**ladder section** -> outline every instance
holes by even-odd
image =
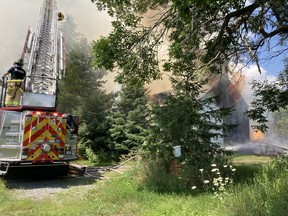
[[[28,65],[28,74],[27,78],[28,86],[26,86],[31,92],[36,93],[41,93],[51,95],[55,95],[57,90],[57,61],[58,57],[57,38],[58,33],[57,28],[57,23],[56,4],[55,0],[44,0],[43,4],[41,8],[34,37],[33,38],[31,53]]]

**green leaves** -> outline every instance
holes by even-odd
[[[254,81],[252,86],[254,91],[254,95],[255,97],[252,103],[252,108],[246,113],[251,119],[256,121],[258,124],[253,126],[254,128],[262,131],[263,132],[268,130],[267,122],[268,123],[267,117],[269,112],[278,112],[282,108],[286,109],[288,104],[287,84],[288,82],[287,70],[286,70],[280,74],[277,80],[269,82],[266,79],[264,82],[260,82]]]
[[[110,43],[110,40],[103,37],[101,37],[96,43],[94,40],[93,44],[94,64],[97,65],[98,68],[104,68],[107,70],[108,70],[112,71],[114,67],[114,55],[112,43]]]
[[[223,136],[223,132],[231,127],[222,123],[223,116],[228,115],[231,109],[216,107],[212,98],[203,98],[202,90],[205,85],[213,81],[217,75],[223,73],[223,68],[232,62],[237,66],[238,63],[244,64],[253,63],[259,64],[259,52],[268,45],[267,50],[272,50],[269,46],[269,40],[277,36],[280,42],[276,44],[278,54],[287,50],[287,33],[288,25],[286,13],[288,6],[286,1],[280,0],[272,1],[206,0],[175,0],[171,1],[159,0],[127,1],[93,0],[100,9],[107,9],[108,13],[114,17],[113,29],[109,35],[94,43],[95,67],[117,71],[117,81],[124,85],[142,86],[152,80],[161,78],[162,73],[170,72],[173,89],[170,96],[166,97],[164,105],[153,107],[153,133],[148,136],[146,146],[151,148],[150,153],[157,157],[161,154],[168,162],[171,155],[171,145],[180,144],[184,146],[186,159],[190,160],[191,164],[198,160],[207,161],[214,160],[216,155],[223,152],[218,147],[218,143],[213,143],[211,139]],[[279,78],[278,84],[254,84],[257,94],[255,95],[256,99],[253,103],[255,110],[251,110],[249,116],[260,124],[259,129],[266,130],[266,111],[276,111],[287,105],[287,84],[285,90]],[[120,129],[126,132],[136,128],[126,129],[132,125],[132,116],[126,119],[127,123]],[[160,50],[165,46],[165,54]]]

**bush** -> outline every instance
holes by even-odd
[[[99,163],[99,159],[98,155],[95,154],[90,148],[86,148],[85,153],[86,158],[91,162],[95,164],[98,164]]]
[[[201,192],[214,192],[216,195],[220,192],[224,192],[227,188],[233,181],[233,176],[235,169],[230,165],[224,164],[223,161],[216,164],[195,163],[191,164],[177,161],[179,167],[173,170],[173,164],[172,159],[165,159],[162,157],[147,157],[142,160],[142,169],[141,173],[142,177],[142,185],[146,188],[153,191],[161,192],[195,194]],[[174,163],[177,160],[173,159]]]
[[[181,193],[186,191],[185,185],[182,179],[172,175],[171,172],[169,164],[166,161],[158,159],[144,158],[141,162],[140,172],[141,180],[140,184],[145,188],[152,191],[156,192],[165,193]]]

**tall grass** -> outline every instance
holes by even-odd
[[[235,215],[236,216],[286,216],[288,211],[288,166],[287,159],[277,159],[279,160],[274,160],[264,165],[259,173],[255,175],[255,177],[251,183],[247,183],[236,185],[232,192],[234,196],[228,200],[227,211],[231,216]]]
[[[157,193],[182,193],[187,192],[187,189],[184,180],[177,176],[172,176],[170,168],[166,163],[162,163],[156,160],[149,160],[147,161],[142,161],[138,167],[134,170],[134,176],[138,176],[138,183],[141,187]]]

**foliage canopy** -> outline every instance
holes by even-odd
[[[255,0],[251,1],[245,0],[222,0],[218,1],[204,0],[175,1],[161,0],[127,1],[91,0],[101,9],[107,9],[108,13],[116,18],[113,24],[113,31],[107,38],[103,38],[94,44],[96,60],[96,64],[107,69],[118,67],[122,69],[119,80],[128,81],[128,77],[135,79],[140,82],[158,78],[160,72],[156,69],[158,65],[157,53],[160,43],[169,42],[169,52],[179,53],[186,52],[186,58],[193,59],[197,54],[200,68],[211,69],[215,72],[220,72],[218,66],[232,60],[237,63],[241,62],[246,64],[254,62],[260,67],[259,53],[266,49],[270,52],[269,59],[276,57],[287,50],[287,39],[288,25],[287,14],[288,4],[286,0]],[[153,9],[155,14],[145,26],[141,21],[150,14]],[[140,72],[140,68],[146,68]]]
[[[155,0],[133,1],[90,0],[97,5],[99,10],[107,10],[109,14],[115,18],[113,22],[113,30],[109,36],[94,43],[95,64],[99,67],[103,67],[109,70],[118,68],[119,72],[117,78],[118,82],[139,84],[160,78],[162,72],[171,72],[174,76],[184,71],[189,73],[193,76],[204,71],[221,75],[230,61],[242,68],[252,63],[256,64],[261,74],[260,64],[283,55],[287,51],[288,15],[288,0],[221,0],[217,1],[207,0]],[[263,119],[263,107],[257,106],[260,101],[254,101],[254,118],[262,124],[258,129],[265,130],[265,124],[266,118]],[[168,58],[159,58],[159,51],[167,46]],[[266,97],[267,93],[263,91],[257,94],[262,98]],[[283,103],[276,105],[280,108],[287,105]],[[266,103],[274,103],[270,98]],[[185,63],[185,68],[178,65]],[[263,56],[265,52],[268,57]],[[269,71],[275,73],[280,71]]]

